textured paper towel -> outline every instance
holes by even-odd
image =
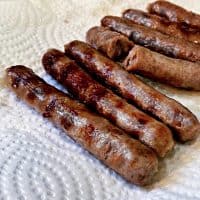
[[[5,200],[27,200],[65,199],[72,200],[78,199],[91,200],[130,200],[151,199],[155,200],[182,199],[200,199],[200,138],[191,144],[183,145],[176,145],[175,151],[161,163],[161,168],[155,182],[150,186],[146,188],[140,188],[133,185],[129,184],[90,155],[66,136],[60,129],[54,127],[51,123],[44,119],[37,113],[15,97],[15,95],[6,89],[1,80],[0,85],[0,199]],[[144,9],[149,0],[82,0],[84,1],[73,0],[0,0],[0,75],[3,76],[4,69],[8,66],[15,64],[23,64],[29,66],[38,74],[45,78],[49,83],[61,88],[56,82],[46,75],[41,65],[40,60],[42,55],[48,48],[52,47],[63,49],[63,44],[74,39],[84,39],[85,33],[90,27],[99,24],[99,20],[105,15],[110,14],[119,15],[126,8],[139,8]],[[148,81],[148,82],[169,96],[178,100],[190,109],[200,118],[200,93],[173,89],[166,86]],[[178,0],[174,2],[200,13],[200,5],[198,0]]]

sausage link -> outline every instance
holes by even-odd
[[[107,52],[106,53],[107,56],[113,59],[116,59],[121,57],[124,55],[128,54],[129,50],[134,46],[133,42],[131,42],[128,38],[121,34],[110,30],[109,28],[103,27],[91,27],[93,28],[89,29],[86,35],[86,39],[89,44],[90,44],[95,48],[99,50],[103,53]]]
[[[196,43],[200,44],[200,30],[196,29],[188,28],[190,27],[183,25],[185,24],[180,24],[171,22],[164,18],[159,16],[150,14],[142,11],[140,10],[132,9],[128,9],[123,12],[123,17],[130,20],[135,23],[141,25],[148,27],[169,35],[180,38]]]
[[[123,69],[116,63],[100,54],[100,53],[89,45],[83,42],[79,41],[73,41],[65,46],[65,53],[84,65],[87,69],[113,88],[117,90],[122,96],[130,101],[134,104],[158,118],[166,124],[176,131],[176,134],[180,141],[187,141],[195,138],[199,132],[200,128],[200,125],[196,117],[186,108],[182,105],[176,101],[168,97],[149,86],[145,84],[133,75],[129,73]]]
[[[147,8],[150,13],[156,14],[166,18],[170,21],[179,23],[183,23],[187,24],[192,27],[200,28],[200,15],[187,10],[179,6],[167,1],[156,1],[148,5],[148,8]]]
[[[153,29],[150,29],[147,27],[136,24],[135,24],[129,20],[122,18],[114,16],[107,16],[103,18],[101,22],[103,26],[108,27],[115,31],[119,32],[125,35],[130,39],[137,44],[139,44],[158,52],[177,58],[183,59],[191,61],[200,61],[200,45],[178,38],[167,35]]]
[[[139,139],[143,143],[152,148],[159,156],[163,157],[172,149],[174,144],[172,136],[170,130],[163,124],[157,121],[151,117],[129,104],[124,100],[116,95],[111,91],[107,89],[96,81],[92,79],[92,77],[84,71],[72,60],[65,56],[65,54],[59,51],[54,49],[49,49],[44,55],[42,59],[43,65],[46,71],[67,88],[71,93],[71,94],[97,111],[101,114],[106,118],[111,121],[131,135]]]
[[[157,170],[158,163],[157,158],[153,151],[138,141],[129,137],[125,133],[108,122],[106,119],[102,118],[88,110],[85,106],[70,98],[65,94],[44,82],[43,80],[34,74],[32,70],[23,66],[14,66],[7,69],[6,79],[9,87],[22,99],[41,113],[44,117],[48,118],[60,127],[73,139],[80,144],[91,153],[129,181],[139,185],[144,185],[149,183]]]
[[[155,52],[141,46],[135,45],[133,49],[129,53],[129,54],[124,61],[123,64],[126,70],[134,72],[147,77],[151,79],[177,87],[182,88],[193,90],[200,90],[200,64],[188,61],[178,59],[174,59]]]

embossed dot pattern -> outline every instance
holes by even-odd
[[[66,92],[61,85],[57,84],[53,79],[44,72],[40,60],[43,53],[49,48],[58,48],[63,50],[63,44],[75,39],[79,39],[84,40],[85,33],[91,26],[98,25],[100,19],[104,16],[109,14],[118,15],[126,8],[135,8],[144,9],[151,0],[87,0],[83,1],[71,0],[0,0],[0,122],[0,199],[5,200],[49,200],[53,199],[60,200],[134,200],[151,200],[190,199],[195,200],[200,199],[200,138],[191,144],[182,145],[178,144],[175,149],[167,158],[160,162],[160,170],[153,184],[143,189],[128,183],[114,172],[106,167],[100,162],[74,142],[61,130],[45,119],[36,112],[21,101],[5,87],[3,79],[4,70],[7,66],[17,64],[23,64],[29,66],[49,83]],[[155,83],[145,79],[143,80],[152,85],[169,96],[178,100],[195,113],[200,120],[200,96],[199,92],[188,92],[171,88],[164,85]],[[200,13],[199,0],[191,0],[189,4],[187,0],[176,0],[174,2]]]

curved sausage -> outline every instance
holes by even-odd
[[[179,6],[167,1],[156,1],[148,5],[148,8],[147,8],[150,13],[156,14],[166,18],[170,21],[180,23],[184,23],[189,25],[193,27],[200,28],[200,15],[187,10]]]
[[[79,41],[73,41],[65,45],[65,53],[84,65],[87,69],[113,88],[117,90],[122,96],[138,106],[139,107],[155,116],[175,130],[176,134],[180,141],[187,141],[195,138],[198,134],[200,129],[200,125],[196,117],[186,108],[182,105],[176,101],[162,94],[156,90],[149,86],[145,84],[137,78],[132,74],[130,74],[121,67],[116,63],[100,54],[100,53],[89,45],[83,42]]]
[[[93,28],[89,29],[86,35],[86,39],[89,44],[90,44],[95,48],[99,50],[104,53],[105,51],[107,56],[113,59],[116,59],[121,57],[124,55],[128,54],[129,50],[134,46],[133,42],[131,42],[128,38],[121,34],[110,30],[109,28],[103,27],[91,27]]]
[[[196,29],[188,28],[190,27],[183,25],[185,24],[179,24],[171,22],[164,18],[159,16],[150,14],[142,11],[140,10],[132,9],[128,9],[123,12],[123,17],[130,20],[135,23],[141,25],[148,27],[169,35],[180,38],[196,43],[200,43],[200,30]]]
[[[73,139],[111,168],[131,182],[140,185],[144,185],[149,183],[157,170],[158,161],[155,154],[148,148],[136,140],[129,137],[122,131],[111,124],[106,120],[91,112],[83,105],[72,99],[62,92],[49,85],[36,75],[35,75],[31,69],[23,66],[14,66],[7,69],[6,77],[8,85],[17,95],[31,106],[37,110],[45,117],[52,121],[60,127]]]
[[[134,72],[147,77],[154,80],[174,86],[179,88],[183,88],[193,90],[200,90],[200,64],[183,60],[171,58],[155,52],[141,46],[135,45],[133,49],[129,53],[129,54],[124,61],[123,64],[126,70]]]
[[[143,143],[152,148],[159,156],[164,157],[172,148],[174,144],[172,136],[170,130],[163,124],[157,121],[151,117],[144,113],[140,111],[135,107],[129,104],[124,100],[116,95],[111,91],[107,89],[96,81],[92,79],[92,77],[84,71],[72,60],[65,56],[65,54],[59,51],[54,49],[50,49],[43,55],[42,62],[44,67],[46,71],[62,84],[69,90],[71,94],[94,109],[101,114],[106,118],[124,130],[131,135],[139,139]]]
[[[147,27],[136,24],[135,24],[129,20],[122,18],[114,16],[107,16],[103,18],[101,22],[103,26],[108,27],[115,31],[119,32],[125,35],[130,39],[137,44],[139,44],[158,52],[163,53],[163,54],[177,58],[183,59],[191,61],[200,61],[200,45],[178,38],[167,35],[153,29],[150,29]]]

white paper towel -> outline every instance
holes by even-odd
[[[129,184],[90,155],[66,136],[61,130],[55,127],[32,109],[16,98],[15,95],[6,89],[2,81],[0,81],[0,199],[4,200],[61,199],[76,200],[80,199],[89,200],[93,199],[98,200],[136,200],[151,199],[156,200],[183,199],[200,199],[200,138],[191,144],[181,145],[176,145],[174,152],[161,162],[161,168],[155,182],[150,187],[142,188]],[[42,54],[49,48],[53,47],[63,50],[63,44],[75,39],[79,39],[84,40],[85,33],[91,26],[98,25],[101,18],[107,14],[120,15],[123,10],[127,8],[137,8],[144,9],[150,1],[146,0],[81,0],[0,0],[0,75],[3,76],[4,69],[11,65],[22,64],[31,67],[36,73],[44,78],[51,84],[55,85],[60,88],[50,77],[45,74],[40,61]],[[190,92],[182,90],[173,89],[166,86],[148,81],[149,83],[169,96],[178,100],[194,112],[200,120],[200,92]],[[174,2],[200,13],[200,7],[199,0],[178,0]]]

